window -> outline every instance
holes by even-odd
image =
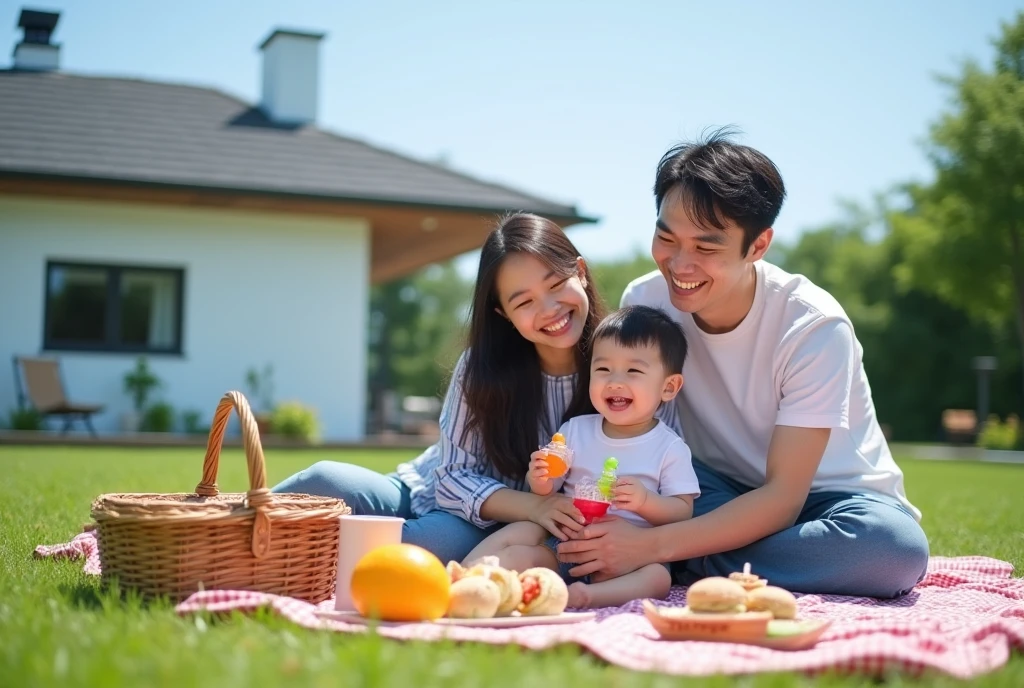
[[[43,349],[154,353],[181,353],[182,302],[184,273],[178,269],[48,262],[46,274],[46,295]]]

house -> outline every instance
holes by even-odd
[[[59,358],[72,397],[106,406],[93,422],[100,433],[119,433],[121,415],[132,408],[121,381],[142,354],[164,384],[159,395],[178,411],[197,410],[207,421],[224,391],[244,388],[247,369],[273,364],[276,400],[297,400],[316,409],[325,440],[360,440],[365,433],[368,294],[370,286],[479,247],[495,216],[510,210],[533,211],[566,226],[591,221],[571,207],[413,159],[331,132],[318,125],[320,33],[274,29],[259,46],[262,63],[262,95],[259,103],[247,103],[217,90],[181,84],[75,75],[60,66],[60,46],[52,41],[59,15],[23,9],[18,20],[24,36],[14,49],[12,68],[0,71],[0,356],[41,355]],[[13,366],[0,364],[0,418],[17,406]]]

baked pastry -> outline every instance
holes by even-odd
[[[458,561],[450,560],[446,567],[451,584],[456,582],[466,575],[466,570]]]
[[[481,576],[467,576],[460,579],[451,585],[447,616],[451,618],[490,618],[494,616],[501,600],[501,595],[497,585],[489,579]]]
[[[478,565],[471,568],[466,572],[466,576],[478,576],[486,578],[495,584],[499,590],[500,600],[495,616],[509,616],[516,610],[522,601],[523,593],[522,585],[517,572],[494,565]]]
[[[697,581],[688,588],[686,596],[687,606],[691,612],[700,613],[742,613],[746,611],[747,592],[740,583],[725,577],[708,577]]]
[[[522,600],[518,607],[520,613],[527,616],[556,615],[563,613],[568,603],[568,590],[566,584],[558,574],[546,568],[540,567],[534,567],[526,570],[518,575],[522,589]]]
[[[765,586],[748,591],[746,604],[748,611],[770,611],[775,619],[794,619],[797,611],[797,602],[794,595],[781,587],[773,586]]]
[[[729,579],[738,582],[748,591],[767,585],[767,580],[759,577],[758,575],[751,573],[749,563],[745,563],[743,572],[734,572],[729,575]]]
[[[468,568],[455,561],[449,561],[446,568],[453,584],[465,578],[473,576],[482,577],[490,580],[499,588],[500,600],[495,616],[509,616],[517,609],[522,599],[522,587],[517,572],[504,568],[500,566],[498,557],[492,556],[486,556],[471,563]]]

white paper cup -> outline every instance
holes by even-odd
[[[380,546],[401,543],[402,529],[405,519],[397,517],[352,515],[341,515],[340,520],[338,562],[337,569],[335,611],[356,611],[350,596],[351,577],[356,564],[365,554]]]

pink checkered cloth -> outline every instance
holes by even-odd
[[[932,557],[926,577],[907,595],[894,600],[824,595],[801,595],[798,601],[800,617],[811,619],[826,618],[834,622],[814,648],[801,651],[785,651],[728,643],[662,641],[642,614],[640,602],[599,610],[595,620],[570,625],[526,626],[515,628],[480,628],[414,624],[377,627],[380,635],[396,639],[437,640],[442,638],[497,644],[514,643],[537,650],[565,643],[576,643],[606,661],[630,669],[680,675],[741,674],[782,671],[859,673],[880,677],[895,670],[912,676],[935,670],[964,680],[995,670],[1007,662],[1012,649],[1024,650],[1024,579],[1011,577],[1013,565],[992,558],[975,556],[954,558]],[[213,590],[195,593],[176,607],[178,614],[252,612],[263,606],[303,627],[340,632],[366,633],[367,627],[315,616],[316,606],[291,598],[253,592]],[[36,557],[86,558],[86,573],[99,573],[99,557],[92,533],[83,533],[68,544],[37,548]],[[686,589],[674,586],[666,602],[683,606]],[[318,605],[322,609],[333,609],[332,600]]]
[[[69,542],[53,545],[40,545],[35,548],[33,555],[38,559],[63,559],[76,560],[85,557],[84,573],[92,575],[100,575],[101,571],[100,558],[96,536],[92,530],[88,530],[79,534]]]

